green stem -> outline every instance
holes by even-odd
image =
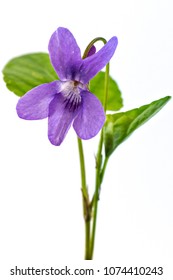
[[[86,221],[85,222],[85,260],[90,260],[90,220]]]
[[[100,174],[100,178],[101,182],[102,183],[104,176],[104,175],[107,165],[109,158],[110,157],[105,157],[105,158],[102,169]]]
[[[95,237],[96,228],[97,214],[98,202],[99,196],[99,192],[104,174],[104,173],[106,166],[107,161],[104,161],[104,164],[102,169],[101,170],[102,164],[102,159],[103,137],[103,131],[102,129],[96,160],[96,174],[95,191],[94,196],[91,202],[90,202],[86,183],[85,164],[84,160],[84,156],[82,142],[78,137],[78,145],[80,162],[81,172],[82,191],[83,197],[83,209],[85,224],[85,260],[92,260],[93,256]],[[106,67],[105,80],[105,93],[103,106],[106,114],[106,108],[108,92],[109,70],[109,65],[108,63]],[[83,58],[84,59],[87,57],[89,52],[91,48],[97,41],[102,41],[105,45],[107,42],[105,39],[101,37],[97,37],[89,43],[84,53]],[[92,232],[92,236],[91,233],[90,226],[91,220],[91,216],[92,208],[94,208],[93,217]]]
[[[81,139],[78,138],[78,146],[80,163],[81,177],[82,190],[83,202],[83,213],[85,224],[85,258],[86,260],[89,259],[90,243],[90,211],[88,211],[89,207],[89,199],[87,187],[86,182],[85,163],[84,156],[83,147]]]
[[[105,113],[106,113],[107,105],[108,92],[109,88],[109,69],[110,71],[109,62],[106,66],[105,78],[104,91],[105,89],[104,102],[103,104]]]
[[[96,161],[96,175],[95,190],[93,204],[94,209],[93,214],[93,218],[92,231],[90,245],[90,257],[92,260],[93,256],[94,247],[95,239],[96,228],[97,216],[98,205],[99,195],[99,190],[101,185],[100,178],[100,172],[102,157],[102,150],[103,138],[103,134],[101,131],[101,134],[98,151]]]
[[[85,59],[88,55],[89,52],[91,48],[96,42],[101,41],[105,44],[108,42],[102,37],[98,37],[94,39],[88,44],[88,46],[86,48],[82,58]]]
[[[86,180],[85,165],[84,155],[82,142],[80,138],[77,138],[78,142],[79,157],[80,161],[81,178],[82,190],[84,197],[86,197],[87,199],[88,193],[88,192],[86,184]]]
[[[103,139],[103,130],[102,128],[100,139],[97,155],[96,160],[96,175],[95,190],[93,204],[93,209],[94,207],[93,214],[93,221],[91,237],[90,246],[90,257],[92,260],[93,256],[95,241],[96,229],[97,217],[98,207],[99,193],[101,185],[106,167],[108,160],[108,158],[105,158],[104,164],[102,169],[102,159]],[[105,93],[104,98],[104,102],[103,104],[105,113],[106,113],[107,99],[108,95],[109,77],[109,65],[108,63],[106,67],[105,78],[105,85],[104,91]]]

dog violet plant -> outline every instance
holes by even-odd
[[[95,239],[98,203],[103,180],[108,161],[111,155],[115,150],[129,135],[153,116],[169,101],[170,96],[164,97],[151,103],[129,111],[115,113],[122,108],[122,100],[121,93],[116,83],[109,75],[109,62],[115,52],[118,42],[117,37],[113,37],[107,42],[103,37],[97,37],[89,43],[82,57],[81,51],[72,33],[66,28],[59,27],[52,35],[48,45],[49,55],[46,53],[37,53],[19,56],[13,59],[7,63],[3,70],[4,80],[9,90],[20,96],[16,109],[19,117],[26,120],[40,120],[48,117],[48,137],[51,143],[56,146],[61,145],[67,133],[72,125],[77,135],[79,155],[81,170],[81,183],[83,207],[83,214],[85,225],[85,260],[92,260],[93,256]],[[89,194],[86,179],[84,153],[82,140],[87,140],[97,135],[100,130],[100,139],[96,156],[95,175],[95,190],[93,194]],[[99,41],[103,42],[103,46],[100,50],[96,51],[96,43]],[[105,72],[100,72],[106,65]]]
[[[88,86],[90,80],[108,63],[115,51],[117,44],[117,38],[113,37],[101,50],[93,54],[92,53],[84,59],[82,59],[80,50],[73,36],[68,29],[62,28],[58,28],[51,37],[49,43],[49,54],[51,62],[60,80],[58,80],[38,86],[26,93],[19,101],[17,105],[17,112],[20,118],[33,120],[42,119],[48,117],[48,136],[51,143],[55,145],[60,145],[72,123],[77,135],[82,139],[89,139],[95,136],[102,127],[105,121],[105,115],[101,103],[96,96],[89,91]]]

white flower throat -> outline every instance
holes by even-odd
[[[87,87],[81,83],[77,81],[69,81],[65,82],[62,82],[62,88],[61,92],[64,98],[65,106],[69,109],[73,111],[78,108],[81,102],[81,91],[83,90],[87,90]]]

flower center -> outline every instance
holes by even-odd
[[[79,106],[81,102],[81,94],[80,96],[81,90],[87,88],[84,85],[77,81],[66,81],[68,82],[63,82],[62,87],[62,91],[61,91],[63,95],[64,99],[65,107],[69,109],[71,111],[75,111]]]

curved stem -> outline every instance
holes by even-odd
[[[86,48],[82,58],[85,59],[88,55],[89,52],[91,48],[96,42],[101,41],[105,44],[108,42],[102,37],[98,37],[94,39],[88,44],[88,46]]]

